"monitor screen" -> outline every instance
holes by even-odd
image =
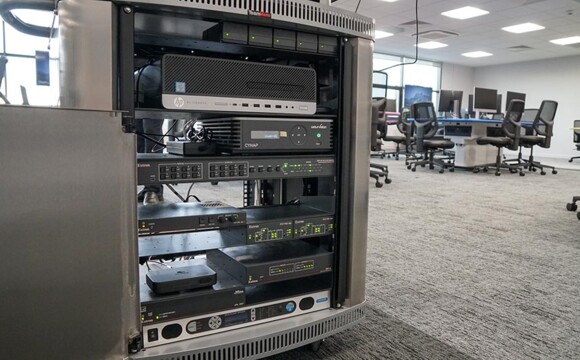
[[[432,102],[432,88],[412,85],[405,85],[404,96],[404,106],[409,107],[417,102],[421,102],[425,101]]]
[[[507,91],[506,100],[506,104],[505,108],[507,111],[510,101],[514,99],[518,99],[524,101],[525,103],[526,95],[525,93],[519,93],[515,92]]]
[[[463,91],[441,90],[440,95],[438,112],[453,112],[454,108],[454,102],[455,100],[459,101],[459,109],[461,109],[462,98],[463,96]]]
[[[497,90],[493,89],[489,89],[474,87],[474,95],[473,106],[474,110],[477,110],[485,112],[491,112],[495,113],[497,110]]]
[[[502,95],[500,94],[497,95],[496,108],[496,113],[502,113]]]

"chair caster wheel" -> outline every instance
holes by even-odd
[[[566,205],[566,209],[569,211],[576,211],[578,208],[577,204],[573,203],[569,203]]]
[[[412,167],[413,166],[409,165],[408,164],[407,169],[411,169]]]
[[[429,167],[430,170],[433,170],[434,168],[433,164],[432,166],[431,164]]]
[[[211,185],[217,186],[219,182],[215,181],[216,182],[211,182]]]
[[[471,171],[473,171],[473,173],[479,173],[480,171],[480,169],[479,168],[475,168]]]
[[[500,172],[496,172],[495,175],[495,176],[499,176],[502,174]]]
[[[488,168],[483,168],[483,172],[486,173],[488,172]]]
[[[384,184],[389,184],[393,181],[390,179],[386,178],[384,182],[386,183]]]
[[[521,176],[525,176],[525,173],[521,172],[518,174]]]
[[[398,161],[399,159],[399,157],[395,157],[395,160]]]
[[[535,172],[538,170],[536,168],[532,168],[532,171]]]
[[[552,174],[554,174],[554,175],[558,173],[555,169],[554,171],[553,169]]]
[[[454,168],[450,168],[449,171],[449,172],[453,172],[456,170]]]
[[[413,168],[411,169],[413,173],[414,172],[416,171],[416,168]]]
[[[380,188],[384,185],[380,182],[376,182],[375,185],[377,188]]]
[[[425,164],[421,164],[421,167],[425,168],[423,167],[427,166]]]
[[[546,172],[542,171],[541,170],[540,175],[546,175]]]
[[[442,168],[440,171],[439,169],[439,173],[442,173],[440,174],[444,173],[444,171]]]

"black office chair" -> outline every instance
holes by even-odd
[[[575,129],[573,132],[573,140],[576,145],[577,150],[580,151],[580,129],[580,120],[574,120],[573,126]],[[580,156],[576,156],[570,158],[569,162],[573,162],[574,159],[580,159]]]
[[[409,162],[408,168],[415,172],[418,165],[423,166],[429,165],[429,169],[434,169],[435,165],[440,167],[439,173],[443,173],[446,168],[449,168],[450,173],[454,171],[454,163],[447,163],[442,160],[435,157],[435,152],[442,150],[454,148],[455,143],[451,141],[443,139],[436,139],[434,138],[439,128],[435,110],[432,102],[419,102],[412,105],[411,110],[411,115],[414,119],[412,124],[415,135],[415,148],[417,153],[424,153],[424,158]]]
[[[379,114],[384,112],[386,105],[386,99],[382,99],[378,100],[373,100],[372,104],[371,121],[371,151],[380,151],[382,143],[381,136]],[[375,186],[380,187],[384,186],[380,179],[384,177],[385,184],[391,183],[391,179],[388,178],[389,173],[388,166],[386,165],[375,163],[370,163],[370,177],[375,179]]]
[[[523,111],[520,122],[522,125],[522,131],[525,132],[525,135],[533,135],[533,129],[532,125],[527,123],[533,123],[534,120],[539,110],[540,109],[530,109],[528,108]],[[523,159],[523,155],[522,151],[524,146],[520,142],[518,149],[518,154],[517,158],[504,160],[505,163],[518,165],[522,165],[526,163],[526,160]],[[504,159],[507,157],[504,154]]]
[[[558,105],[557,101],[548,100],[544,100],[541,104],[540,108],[533,122],[533,129],[536,135],[524,135],[520,136],[520,144],[526,147],[530,147],[530,155],[528,160],[524,164],[524,168],[528,168],[529,170],[536,171],[536,169],[540,169],[540,174],[545,175],[544,167],[552,169],[552,174],[558,174],[554,166],[546,165],[536,161],[534,161],[533,152],[534,146],[540,146],[544,148],[550,148],[551,138],[553,134],[553,124]]]
[[[521,166],[517,164],[513,166],[502,161],[501,153],[501,149],[505,147],[512,150],[516,150],[519,146],[520,133],[521,129],[521,119],[524,109],[525,103],[521,100],[515,99],[510,101],[507,111],[503,119],[502,128],[505,136],[491,136],[481,137],[476,140],[478,145],[491,145],[498,148],[497,149],[496,163],[482,165],[477,167],[472,170],[476,173],[479,172],[479,168],[483,166],[483,171],[487,172],[490,167],[494,167],[496,176],[501,176],[501,169],[508,169],[511,173],[520,172],[520,177],[525,175]]]
[[[405,155],[409,154],[410,138],[410,129],[412,129],[412,124],[407,122],[408,115],[410,110],[407,108],[403,108],[401,111],[397,120],[396,129],[403,135],[389,135],[385,134],[382,138],[382,140],[396,143],[396,149],[394,153],[388,153],[394,155],[395,160],[399,160],[400,151],[400,147],[403,143],[405,146]]]

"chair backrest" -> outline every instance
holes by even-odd
[[[381,124],[381,118],[378,116],[382,113],[384,116],[384,110],[386,106],[386,99],[382,99],[378,100],[372,100],[371,123],[371,150],[373,151],[380,150],[381,141],[380,138],[381,137],[379,128]],[[383,120],[383,128],[384,126],[384,118]]]
[[[526,121],[533,122],[536,117],[539,110],[540,109],[535,109],[527,108],[529,109],[524,109],[524,111],[522,115],[521,121],[526,122]]]
[[[397,128],[402,134],[406,134],[409,128],[412,128],[412,124],[407,120],[410,116],[410,109],[405,107],[403,107],[400,111],[399,116],[397,120]]]
[[[502,127],[504,132],[506,136],[512,139],[519,139],[520,127],[521,119],[524,111],[525,103],[523,100],[517,99],[512,99],[509,104],[505,115],[503,120]],[[519,144],[517,141],[513,145],[514,148],[518,148]]]
[[[558,102],[551,100],[544,100],[541,104],[540,108],[534,120],[533,127],[537,134],[545,137],[544,141],[540,146],[548,148],[550,147],[551,138],[553,134],[553,126],[554,120],[558,105]]]
[[[574,120],[574,123],[573,127],[579,130],[574,130],[573,135],[574,133],[574,142],[576,143],[580,143],[580,120]]]
[[[422,132],[422,139],[429,139],[434,137],[438,129],[438,123],[436,114],[434,106],[432,102],[417,102],[412,105],[411,110],[411,115],[414,119],[413,124],[416,133]]]

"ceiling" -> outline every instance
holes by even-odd
[[[475,67],[577,55],[580,55],[580,44],[564,46],[550,43],[549,40],[573,36],[580,36],[580,0],[419,0],[419,33],[430,30],[440,30],[453,32],[459,35],[436,40],[449,46],[433,50],[419,49],[419,59],[443,62]],[[414,37],[415,29],[415,0],[400,0],[391,3],[380,0],[361,0],[358,13],[376,19],[376,29],[394,33],[394,36],[376,40],[375,52],[415,57]],[[465,20],[458,20],[441,15],[442,12],[452,10],[465,6],[472,6],[489,11],[489,14]],[[530,22],[545,26],[544,30],[520,34],[512,34],[500,28]],[[356,9],[359,0],[339,0],[332,5],[353,11]],[[467,58],[460,54],[477,50],[486,51],[494,55],[482,58]],[[508,48],[526,46],[532,48],[521,51],[515,51]],[[400,25],[410,21],[411,25]],[[419,38],[420,42],[430,40]]]

